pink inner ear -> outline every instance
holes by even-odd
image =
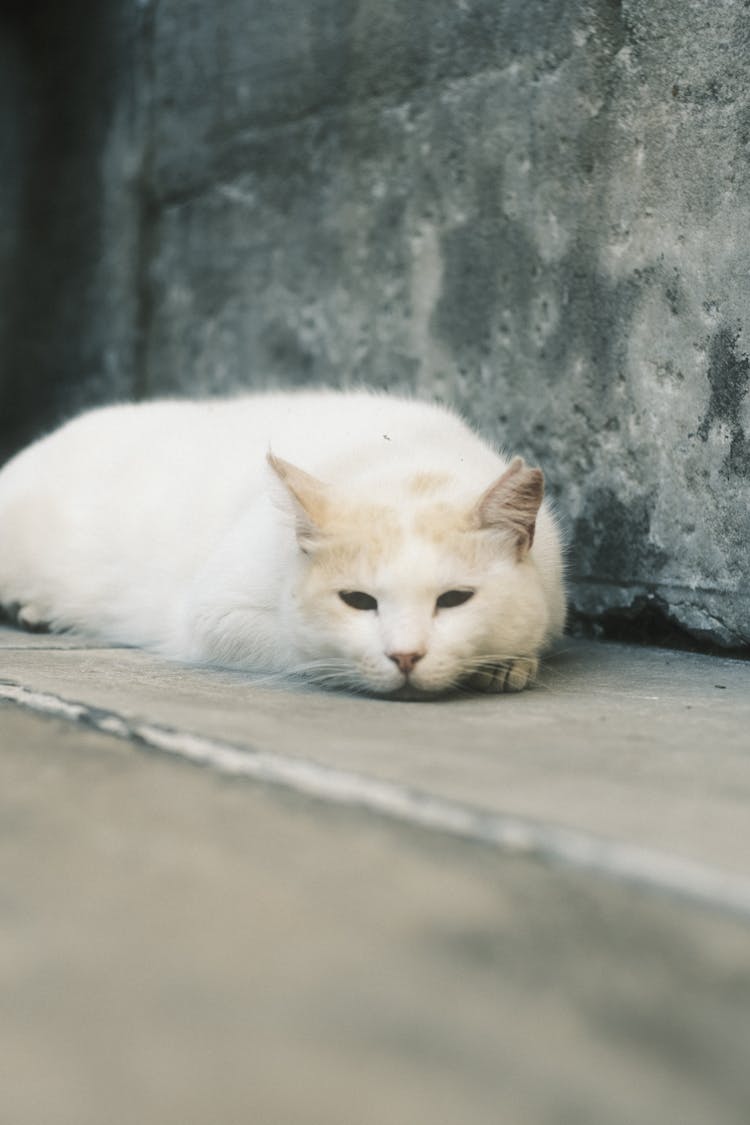
[[[267,461],[286,488],[296,504],[313,524],[319,527],[325,518],[328,505],[326,485],[300,468],[268,451]]]
[[[295,526],[297,539],[300,547],[306,553],[312,550],[319,536],[327,516],[329,503],[325,484],[296,466],[276,456],[270,450],[267,455],[268,463],[285,487],[292,503],[295,515]]]
[[[502,476],[490,486],[480,499],[475,510],[476,522],[480,528],[501,530],[510,533],[515,539],[519,560],[526,554],[533,544],[536,518],[544,493],[544,480],[542,470],[528,467],[521,457],[516,457]]]

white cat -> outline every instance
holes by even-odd
[[[177,659],[259,671],[308,674],[319,681],[388,694],[438,693],[464,683],[487,691],[520,690],[536,675],[539,654],[562,630],[565,612],[560,545],[553,518],[542,500],[543,474],[517,458],[509,464],[443,407],[372,393],[319,391],[110,406],[84,414],[20,453],[0,471],[0,602],[25,625],[80,630],[101,641],[146,647]]]

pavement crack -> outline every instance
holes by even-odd
[[[671,854],[526,817],[491,810],[440,797],[423,790],[324,765],[313,760],[230,743],[34,690],[12,681],[0,680],[0,699],[46,716],[67,720],[129,742],[151,752],[165,753],[225,775],[287,789],[309,798],[378,815],[383,818],[490,847],[503,854],[525,856],[553,866],[579,870],[656,894],[684,900],[750,921],[750,880]]]

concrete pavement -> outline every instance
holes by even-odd
[[[0,635],[0,823],[3,833],[0,1121],[15,1125],[223,1123],[540,1123],[747,1122],[750,1099],[750,816],[750,663],[665,652],[569,641],[532,693],[491,699],[464,697],[426,704],[391,703],[248,682],[247,676],[173,666],[147,654],[4,630]]]

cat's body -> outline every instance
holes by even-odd
[[[564,603],[560,546],[553,519],[542,501],[542,474],[516,460],[510,466],[456,417],[441,407],[367,393],[307,392],[105,407],[83,415],[22,452],[0,471],[0,605],[14,609],[23,624],[79,629],[100,640],[154,649],[174,658],[268,672],[305,672],[382,693],[396,692],[406,685],[427,692],[442,691],[468,679],[489,690],[523,687],[535,673],[539,652],[563,629]]]

